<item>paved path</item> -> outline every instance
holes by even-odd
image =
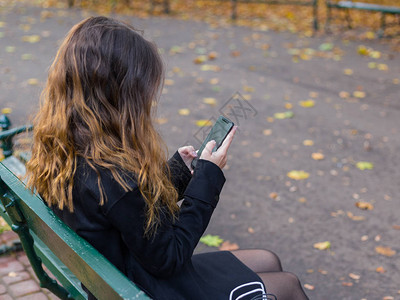
[[[346,41],[332,37],[303,38],[287,33],[266,32],[237,27],[213,28],[204,23],[160,18],[141,19],[119,15],[142,30],[158,44],[164,56],[167,69],[165,87],[158,111],[160,128],[171,152],[186,142],[198,146],[203,134],[194,121],[218,117],[220,111],[230,113],[233,120],[241,126],[231,150],[226,175],[227,181],[218,207],[206,233],[219,235],[242,248],[268,248],[279,254],[286,270],[296,273],[307,287],[310,299],[400,299],[400,229],[399,211],[400,145],[400,54],[391,52],[389,46],[373,40],[368,42]],[[37,106],[41,86],[45,81],[47,68],[55,54],[59,41],[71,26],[87,14],[78,10],[46,9],[19,6],[1,11],[0,66],[0,107],[13,107],[12,119],[16,125],[24,124]],[[304,170],[310,177],[301,181],[292,179],[286,175],[293,170]],[[373,163],[373,170],[361,170],[355,166],[360,160]],[[314,249],[314,243],[329,241],[332,246],[327,250]],[[228,101],[237,91],[247,100],[240,98]],[[363,210],[355,205],[372,204],[369,210]],[[200,244],[198,251],[210,250]]]

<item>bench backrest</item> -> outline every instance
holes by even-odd
[[[6,221],[13,224],[12,227],[19,235],[24,248],[33,267],[37,269],[37,262],[31,259],[29,244],[34,244],[36,254],[39,255],[48,269],[52,272],[68,292],[68,296],[63,296],[63,292],[53,288],[48,288],[62,299],[82,299],[86,298],[80,287],[79,280],[99,299],[150,299],[141,290],[86,241],[80,237],[67,226],[45,205],[40,197],[33,195],[17,177],[0,162],[0,198],[1,202],[0,207],[2,212],[6,209],[7,213],[5,217]],[[41,281],[42,274],[39,274],[35,271]]]

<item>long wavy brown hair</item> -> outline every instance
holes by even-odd
[[[46,86],[42,93],[40,108],[34,122],[34,143],[31,160],[27,163],[28,187],[40,194],[47,203],[60,209],[68,208],[72,213],[73,209],[72,193],[78,155],[85,158],[87,162],[98,174],[98,185],[101,193],[100,206],[106,201],[98,168],[108,168],[115,179],[127,192],[130,188],[121,170],[129,174],[134,174],[141,192],[147,204],[147,221],[145,225],[145,233],[154,232],[159,222],[160,210],[166,207],[172,216],[176,216],[178,195],[171,181],[166,158],[166,147],[153,125],[153,104],[159,97],[164,78],[163,63],[155,45],[147,40],[131,26],[106,17],[91,17],[74,26],[64,40],[50,69]]]

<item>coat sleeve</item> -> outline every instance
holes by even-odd
[[[190,171],[184,162],[180,155],[178,151],[176,151],[174,155],[168,160],[168,163],[171,175],[171,180],[175,187],[177,191],[179,196],[178,198],[180,201],[183,197],[183,194],[192,176]]]
[[[145,211],[145,202],[137,188],[133,191],[126,194],[109,209],[106,214],[111,223],[120,231],[123,241],[139,263],[152,275],[158,277],[169,277],[180,271],[191,258],[193,251],[208,225],[212,214],[218,202],[220,193],[224,183],[225,178],[220,168],[211,162],[204,160],[200,160],[184,194],[184,200],[180,210],[178,219],[173,223],[168,214],[162,214],[161,223],[154,236],[148,238],[144,237]]]

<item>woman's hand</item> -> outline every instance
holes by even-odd
[[[193,146],[185,146],[178,149],[178,152],[180,155],[185,164],[193,174],[193,171],[191,165],[192,160],[196,157],[197,157],[197,153],[194,148]]]
[[[216,144],[217,143],[213,140],[207,143],[201,155],[200,159],[203,159],[211,161],[222,169],[226,165],[227,157],[227,152],[232,142],[235,133],[238,126],[234,126],[220,147],[217,151],[213,152],[212,151]]]

